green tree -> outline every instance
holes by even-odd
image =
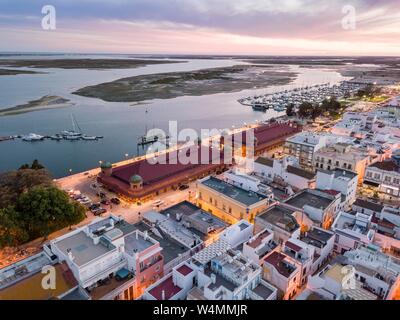
[[[51,178],[49,173],[44,169],[40,169],[36,170],[32,169],[26,169],[22,170],[12,171],[0,174],[0,208],[3,208],[9,205],[14,205],[18,199],[19,195],[30,190],[31,189],[36,186],[52,186],[53,182]]]
[[[19,213],[21,222],[29,234],[30,238],[43,237],[46,239],[49,234],[60,229],[82,221],[85,217],[85,210],[79,205],[71,202],[66,193],[53,186],[49,187],[45,187],[39,186],[21,195],[18,200],[17,205],[17,210]]]
[[[36,170],[40,170],[45,168],[42,164],[41,165],[37,159],[35,159],[32,164],[31,167],[31,169]]]
[[[313,110],[314,112],[314,107],[312,103],[308,102],[304,102],[300,104],[298,111],[298,115],[303,118],[307,118],[311,116],[312,116]]]
[[[291,117],[295,115],[294,104],[292,103],[288,105],[286,109],[286,112],[287,116]]]
[[[5,208],[0,209],[0,248],[11,246],[15,246],[25,242],[29,239],[29,235],[24,229],[20,227],[18,219],[18,215],[13,207],[10,206]]]

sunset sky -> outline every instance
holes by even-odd
[[[284,55],[400,55],[400,0],[337,0],[333,1],[297,0],[45,0],[0,0],[0,51],[59,52],[155,53],[178,54],[243,54]],[[41,26],[43,16],[41,12],[43,5],[53,5],[56,10],[56,30],[43,30]],[[350,5],[355,8],[356,18],[356,29],[346,29],[342,28],[343,8]]]

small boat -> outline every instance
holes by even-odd
[[[84,135],[81,137],[82,139],[83,140],[91,141],[98,140],[98,137],[96,136],[90,136]]]
[[[157,137],[159,136],[146,137],[148,136],[143,136],[138,139],[138,145],[142,145],[151,144],[157,142],[159,138]]]
[[[30,134],[23,136],[22,139],[24,141],[31,141],[29,142],[36,141],[42,141],[44,138],[45,137],[34,133],[30,133]]]
[[[81,140],[82,138],[82,136],[70,135],[72,136],[66,136],[62,137],[66,140],[73,141]]]
[[[253,110],[258,111],[266,111],[267,109],[268,108],[264,105],[260,104],[253,104],[252,106]]]
[[[52,140],[54,140],[59,141],[63,139],[63,137],[61,135],[57,134],[53,135],[52,134],[49,138]]]

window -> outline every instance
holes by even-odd
[[[385,182],[391,182],[391,177],[389,176],[385,176]]]

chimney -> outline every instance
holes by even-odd
[[[69,249],[67,249],[68,256],[71,262],[73,262],[75,258],[72,253],[72,251],[69,247]]]
[[[144,240],[147,241],[148,237],[148,233],[147,229],[144,233]]]
[[[136,240],[138,240],[138,236],[139,232],[137,229],[136,234]]]
[[[161,296],[161,300],[165,300],[165,290],[162,290]]]
[[[213,272],[211,275],[211,281],[214,285],[216,282],[216,276]]]

